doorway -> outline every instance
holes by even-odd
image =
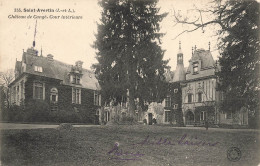
[[[153,117],[152,113],[149,113],[148,116],[148,124],[151,125],[152,125],[152,118],[153,120],[152,116]]]
[[[193,112],[189,110],[186,114],[185,118],[186,122],[186,125],[193,125],[194,123],[194,116]]]

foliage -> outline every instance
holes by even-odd
[[[91,110],[86,110],[80,109],[76,112],[73,108],[68,108],[65,110],[50,111],[49,105],[46,102],[38,100],[31,100],[28,104],[27,102],[25,109],[23,107],[14,105],[9,108],[10,109],[6,108],[2,111],[2,120],[6,121],[15,122],[45,122],[66,123],[89,123],[93,124],[94,114],[92,117]]]
[[[217,74],[219,77],[221,83],[218,89],[225,92],[225,102],[223,106],[225,110],[237,110],[237,108],[245,107],[251,109],[249,110],[254,110],[259,107],[259,85],[260,87],[259,70],[260,61],[259,58],[259,11],[259,4],[255,1],[243,1],[227,1],[225,8],[222,12],[223,19],[222,24],[226,27],[221,32],[224,36],[219,44],[219,47],[221,52],[221,56],[219,59],[221,70]]]
[[[94,45],[97,50],[97,56],[98,64],[93,65],[101,87],[103,100],[109,103],[112,99],[117,103],[122,102],[124,98],[129,97],[130,111],[133,117],[134,116],[135,104],[135,99],[139,98],[139,101],[143,106],[145,102],[160,101],[164,98],[165,81],[164,74],[164,70],[168,62],[163,60],[164,52],[159,45],[160,43],[160,38],[163,34],[159,33],[160,28],[158,23],[168,14],[158,14],[159,10],[156,6],[157,0],[142,1],[130,0],[102,0],[99,3],[102,8],[102,17],[98,26],[98,31]]]

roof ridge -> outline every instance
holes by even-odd
[[[69,64],[56,59],[52,59],[52,61],[58,62],[60,64],[64,66],[70,67],[75,65],[72,64]],[[46,56],[37,56],[29,54],[25,54],[32,57],[43,58],[47,59],[48,61],[48,57]],[[82,69],[91,73],[95,73],[89,69],[83,68]]]

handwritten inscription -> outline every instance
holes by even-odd
[[[145,137],[145,139],[137,143],[132,144],[125,146],[127,147],[131,146],[131,151],[127,151],[122,149],[123,148],[119,149],[119,143],[115,143],[113,147],[108,153],[111,157],[108,159],[115,160],[122,160],[126,161],[133,160],[143,160],[140,158],[146,155],[141,153],[135,149],[141,146],[190,146],[197,147],[201,146],[208,147],[212,147],[216,146],[221,143],[219,142],[212,142],[203,140],[198,138],[197,136],[193,137],[189,137],[188,134],[184,134],[179,138],[174,140],[169,138],[164,138],[160,137],[159,139],[154,137],[149,136],[149,135]]]
[[[131,160],[142,160],[139,158],[145,155],[138,152],[140,151],[135,152],[125,151],[121,149],[119,149],[119,144],[117,143],[115,143],[113,148],[107,153],[114,156],[109,159],[124,160],[128,161]]]
[[[157,140],[155,138],[153,139],[148,135],[144,140],[138,143],[132,145],[182,145],[199,146],[210,146],[210,147],[215,146],[220,143],[218,142],[210,142],[202,140],[201,140],[196,137],[189,139],[187,134],[184,134],[180,139],[176,140],[171,140],[167,138],[161,138]]]

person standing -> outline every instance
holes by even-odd
[[[205,122],[205,126],[206,130],[208,130],[209,124],[207,119]]]

